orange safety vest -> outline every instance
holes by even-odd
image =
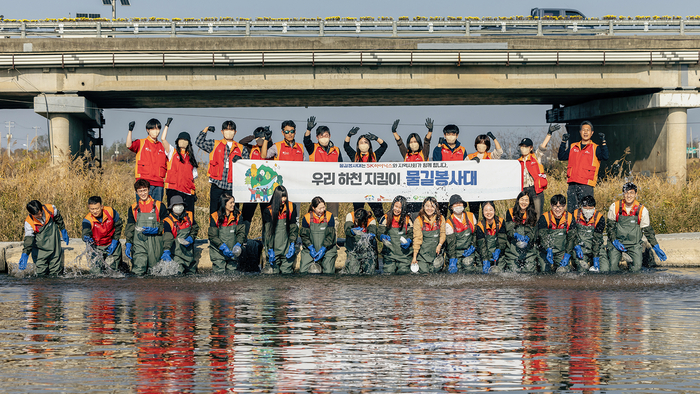
[[[459,220],[457,220],[454,213],[450,215],[449,219],[455,232],[460,233],[464,231],[468,228],[470,229],[471,233],[474,233],[476,219],[472,212],[464,212],[466,221],[466,223],[463,223]]]
[[[331,147],[327,153],[320,144],[314,143],[314,148],[313,152],[309,156],[309,161],[318,162],[337,162],[340,154],[339,148],[335,146]]]
[[[405,162],[422,162],[426,161],[422,151],[415,153],[407,153],[406,157],[405,158]]]
[[[462,144],[453,151],[452,151],[446,143],[441,145],[441,153],[442,161],[463,161],[465,156],[466,150]]]
[[[330,220],[332,216],[331,212],[326,211],[324,217],[320,219],[317,219],[316,215],[311,212],[309,212],[305,215],[305,219],[309,224],[314,223],[322,223],[324,222],[329,223]]]
[[[193,175],[193,167],[190,161],[189,154],[183,152],[182,156],[183,162],[181,162],[178,154],[175,150],[172,156],[168,163],[167,169],[168,169],[165,179],[165,188],[182,192],[191,195],[195,193],[195,185]]]
[[[164,204],[160,201],[156,201],[151,197],[149,197],[144,204],[139,201],[135,203],[131,206],[134,221],[137,221],[138,213],[145,212],[149,213],[154,211],[156,214],[156,220],[159,221],[160,219],[160,212]]]
[[[215,141],[215,145],[209,155],[209,161],[208,176],[212,179],[221,181],[222,179],[225,166],[224,162],[225,152],[227,148],[227,141],[223,139]],[[226,182],[231,184],[233,181],[232,177],[233,171],[233,159],[236,155],[242,157],[243,146],[237,142],[233,141],[228,158],[228,166],[229,170]]]
[[[393,228],[400,228],[400,217],[396,216],[394,216],[392,222],[388,227]],[[404,225],[403,227],[404,231],[408,229],[409,219],[410,221],[410,216],[406,215],[404,219]],[[388,220],[388,214],[384,214],[384,222],[385,224]]]
[[[47,224],[48,224],[49,220],[54,220],[55,212],[52,206],[48,205],[43,205],[42,208],[44,213],[45,223],[41,223],[36,220],[29,214],[25,220],[25,221],[30,224],[35,233],[39,233],[41,228]]]
[[[421,229],[423,231],[432,231],[439,230],[441,225],[440,221],[440,217],[436,216],[435,220],[433,222],[429,222],[423,221],[422,217],[419,215],[416,219],[416,220],[420,220],[422,224]]]
[[[167,222],[170,226],[171,231],[173,236],[177,238],[178,231],[184,229],[192,227],[194,219],[193,218],[193,213],[190,211],[186,211],[186,215],[182,219],[178,221],[172,214],[167,217],[163,222]]]
[[[278,220],[283,219],[287,219],[291,214],[293,210],[293,203],[289,201],[288,201],[286,205],[282,207],[278,215]],[[267,208],[270,213],[271,216],[272,212],[272,204],[269,204],[271,205]]]
[[[361,153],[358,151],[356,153],[354,161],[357,162],[376,162],[376,155],[373,151],[371,156],[367,153]]]
[[[596,155],[598,145],[592,142],[590,142],[583,147],[580,141],[571,145],[570,147],[567,171],[567,183],[575,183],[592,186],[596,186],[599,169],[601,164]]]
[[[102,220],[101,222],[90,213],[86,215],[85,219],[90,222],[91,226],[92,236],[97,246],[105,246],[111,244],[115,232],[114,211],[111,207],[104,206],[102,212]]]
[[[148,180],[151,186],[162,187],[167,170],[167,158],[162,143],[154,140],[150,136],[139,140],[139,146],[135,161],[135,178]]]
[[[499,217],[495,217],[493,225],[489,227],[488,223],[484,220],[479,221],[477,225],[485,234],[492,236],[496,235],[501,228],[502,228],[504,223],[504,219]]]
[[[578,224],[589,227],[594,227],[598,225],[599,221],[603,218],[603,214],[597,211],[595,213],[589,220],[586,220],[581,209],[576,209],[573,214],[574,218]]]
[[[510,213],[510,217],[511,217],[514,223],[515,223],[514,212],[513,213],[513,208],[510,208],[508,212]],[[520,224],[525,224],[527,220],[527,215],[526,211],[523,215],[522,219],[522,223]]]
[[[291,147],[284,141],[280,141],[275,144],[277,151],[277,155],[274,160],[287,161],[304,161],[304,152],[302,148],[301,144],[295,142],[293,147]]]
[[[223,222],[220,227],[227,227],[234,226],[238,225],[238,222],[241,215],[241,213],[239,210],[238,215],[234,216],[232,212]],[[211,217],[217,225],[219,228],[218,213],[219,212],[215,212],[211,214]]]
[[[554,230],[559,229],[565,229],[568,231],[570,227],[573,220],[573,215],[565,211],[561,218],[558,220],[553,216],[555,215],[551,212],[547,212],[543,215],[547,221],[548,225],[548,229]]]
[[[533,178],[535,191],[538,194],[545,190],[547,187],[548,183],[546,175],[544,171],[544,167],[540,164],[532,153],[525,158],[521,157],[517,159],[521,165],[521,172],[523,174],[525,167],[532,178]],[[524,173],[521,180],[521,188],[524,188]]]
[[[258,146],[254,146],[250,151],[250,159],[255,160],[261,160],[262,158],[261,152],[261,148]]]
[[[478,152],[474,152],[474,153],[467,155],[467,159],[470,160],[474,159],[479,154]],[[492,159],[491,152],[485,152],[483,157],[482,160],[491,159]]]
[[[638,224],[641,224],[643,210],[644,206],[635,200],[629,214],[628,214],[624,208],[625,205],[623,200],[615,201],[616,218],[616,222],[619,221],[619,216],[637,216]]]

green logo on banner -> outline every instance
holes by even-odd
[[[266,165],[263,165],[258,168],[255,163],[245,172],[245,182],[251,194],[250,202],[268,202],[274,191],[277,186],[283,184],[283,178],[272,168]]]

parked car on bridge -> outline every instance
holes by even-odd
[[[577,18],[586,19],[585,15],[579,11],[575,9],[557,8],[532,8],[530,14],[533,18],[537,17],[541,19],[545,17],[552,17]]]

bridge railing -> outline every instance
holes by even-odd
[[[481,36],[504,35],[527,36],[575,35],[675,35],[700,34],[700,19],[677,19],[671,20],[500,20],[420,21],[268,21],[120,21],[12,22],[0,21],[0,38],[81,37],[114,37],[139,35],[158,36],[345,36],[405,37],[410,36]]]

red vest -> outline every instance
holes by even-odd
[[[174,150],[172,157],[168,163],[168,171],[165,180],[165,188],[175,190],[191,195],[195,193],[195,185],[193,175],[193,167],[190,162],[189,155],[183,152],[182,157],[184,162],[181,162],[178,153]]]
[[[373,151],[371,156],[368,154],[363,154],[358,151],[355,156],[355,162],[376,162],[376,155]]]
[[[467,159],[470,160],[471,160],[478,156],[479,153],[478,152],[474,152],[474,153],[467,155]],[[483,157],[482,160],[488,159],[492,159],[491,152],[485,152]]]
[[[224,159],[227,146],[227,141],[222,139],[215,142],[215,145],[209,156],[209,163],[208,176],[212,179],[222,181],[223,173],[225,166]],[[233,181],[232,177],[233,171],[233,157],[238,156],[242,157],[243,146],[237,142],[233,141],[229,154],[228,161],[228,167],[229,169],[226,182],[231,184]]]
[[[625,204],[623,200],[615,201],[616,215],[616,222],[619,221],[619,216],[637,216],[637,221],[639,225],[641,223],[642,215],[643,210],[644,206],[635,200],[629,214],[624,210]]]
[[[329,222],[332,217],[332,213],[327,211],[326,211],[323,217],[319,218],[314,214],[310,212],[305,215],[305,219],[308,224],[314,223],[318,224],[321,223],[329,223]]]
[[[405,162],[421,162],[426,161],[422,151],[415,153],[407,153],[406,157],[405,158]]]
[[[596,227],[603,216],[601,212],[596,211],[592,217],[588,220],[586,220],[581,209],[576,209],[573,214],[574,218],[578,224],[589,227]]]
[[[580,141],[571,145],[569,155],[567,173],[568,183],[575,183],[592,186],[596,186],[598,174],[600,167],[600,162],[595,154],[599,146],[590,141],[583,149]]]
[[[569,213],[565,211],[561,218],[557,220],[554,215],[551,211],[547,212],[543,215],[548,224],[548,229],[552,230],[561,229],[565,229],[568,231],[570,227],[573,220],[573,216]]]
[[[228,217],[224,219],[221,225],[219,225],[219,220],[218,212],[215,212],[210,215],[218,227],[227,227],[234,226],[238,225],[238,222],[242,212],[238,212],[238,216],[234,216],[232,212]]]
[[[262,159],[261,152],[261,148],[258,146],[254,146],[250,151],[250,159],[255,160],[260,160]]]
[[[185,229],[191,227],[193,223],[193,215],[191,211],[187,211],[183,218],[179,221],[171,214],[163,221],[167,222],[170,226],[171,231],[173,236],[176,237],[179,230]]]
[[[110,245],[115,232],[114,221],[114,212],[112,208],[104,206],[102,212],[102,220],[101,222],[90,213],[86,215],[85,219],[89,221],[91,225],[92,237],[94,240],[96,245],[101,246]]]
[[[135,175],[136,179],[144,179],[150,182],[150,186],[154,186],[163,187],[163,180],[166,175],[167,169],[167,158],[162,143],[148,137],[139,141],[139,146],[136,155]]]
[[[503,227],[504,223],[504,219],[499,217],[494,217],[494,222],[492,226],[489,226],[485,219],[480,221],[477,225],[484,233],[490,235],[488,236],[493,236],[497,234],[499,230]]]
[[[315,143],[313,152],[309,156],[309,161],[320,162],[338,162],[340,152],[338,147],[334,146],[329,149],[328,154],[323,147],[319,144]]]
[[[289,145],[284,141],[280,141],[275,144],[277,151],[277,155],[274,160],[287,161],[304,161],[304,152],[300,143],[295,143],[293,147],[289,147]]]
[[[450,215],[450,221],[452,222],[455,233],[460,233],[465,231],[468,227],[473,234],[474,232],[475,224],[475,216],[470,212],[464,212],[466,221],[466,223],[462,223],[461,221],[456,219],[454,213]]]
[[[432,231],[439,230],[440,228],[440,222],[439,224],[440,218],[436,217],[435,221],[431,223],[431,222],[422,221],[424,220],[419,216],[416,220],[421,220],[422,224],[421,230],[424,231]]]
[[[538,194],[545,190],[548,184],[547,178],[543,167],[537,160],[533,154],[529,154],[524,160],[523,157],[517,158],[521,165],[521,173],[523,173],[525,167],[532,178],[533,178],[535,191]],[[524,173],[521,182],[521,187],[524,187]]]
[[[466,151],[466,149],[461,145],[453,151],[445,144],[441,144],[441,153],[442,161],[463,161]]]
[[[131,207],[134,220],[137,221],[138,213],[143,212],[155,212],[157,221],[160,221],[160,212],[164,204],[160,201],[156,201],[151,197],[149,197],[144,204],[140,200],[132,205]]]
[[[514,212],[513,208],[510,208],[508,212],[510,213],[510,216],[513,221],[513,223],[520,224],[525,224],[527,220],[527,212],[523,213],[522,222],[523,223],[519,223],[515,222],[515,219]]]

